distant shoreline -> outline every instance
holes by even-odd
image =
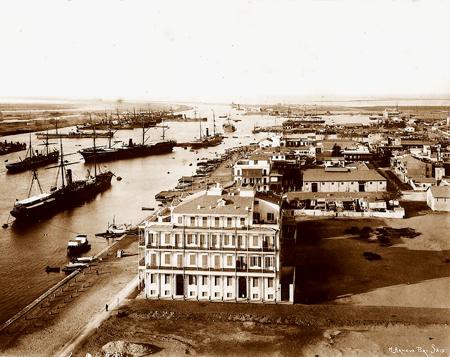
[[[73,102],[61,102],[45,103],[41,101],[33,102],[29,101],[25,102],[0,102],[0,136],[4,137],[14,135],[55,129],[55,123],[56,119],[58,123],[58,128],[64,128],[86,123],[90,118],[90,114],[99,115],[103,115],[107,112],[124,111],[130,111],[134,109],[140,110],[161,111],[167,111],[172,109],[175,112],[185,111],[191,109],[188,105],[127,102]]]

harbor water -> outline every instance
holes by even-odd
[[[210,158],[225,151],[225,149],[254,142],[264,137],[264,133],[256,135],[251,134],[254,125],[273,125],[273,118],[256,115],[245,116],[228,106],[219,106],[195,105],[194,109],[185,113],[193,118],[195,108],[197,115],[208,117],[208,122],[201,122],[203,133],[208,126],[209,133],[213,132],[212,112],[213,108],[215,112],[217,130],[222,131],[222,125],[225,119],[219,117],[230,113],[232,118],[243,119],[235,123],[237,130],[234,134],[228,134],[220,146],[198,150],[194,152],[177,146],[172,153],[133,159],[101,163],[100,168],[110,170],[122,178],[121,182],[113,178],[111,188],[83,205],[57,214],[36,224],[19,227],[10,224],[8,228],[0,230],[0,268],[2,272],[0,276],[0,323],[6,320],[43,292],[63,278],[65,274],[45,273],[45,266],[62,266],[68,262],[66,255],[67,241],[78,233],[88,234],[92,249],[88,254],[93,255],[106,247],[108,243],[102,238],[96,238],[94,234],[105,230],[114,217],[116,223],[138,223],[152,212],[143,211],[142,207],[159,207],[153,196],[160,191],[174,188],[180,176],[195,174],[197,160],[206,157]],[[30,189],[31,171],[14,174],[8,174],[3,163],[0,168],[0,224],[13,220],[9,213],[16,199],[26,198]],[[69,166],[73,172],[74,178],[84,178],[89,168],[93,173],[93,167],[84,163],[81,156],[77,151],[83,147],[92,147],[92,139],[63,139],[64,159],[77,164]],[[200,122],[167,122],[169,128],[166,132],[166,138],[184,142],[198,138],[200,130]],[[57,168],[49,169],[42,168],[37,171],[42,190],[47,191],[60,179]],[[142,129],[116,131],[113,141],[132,139],[136,142],[142,142]],[[147,143],[159,140],[162,134],[162,128],[150,128],[146,135]],[[14,161],[25,156],[25,151],[1,156],[2,160]],[[7,136],[8,140],[28,142],[30,134]],[[31,138],[34,149],[46,149],[39,140],[33,132]],[[31,195],[40,193],[36,181],[31,189]],[[97,139],[97,145],[107,145],[107,139]],[[54,147],[59,149],[59,140],[53,139]],[[74,128],[63,128],[60,132],[66,132]]]

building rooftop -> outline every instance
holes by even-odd
[[[251,155],[248,159],[251,160],[269,160],[271,156],[270,155],[270,154],[259,153]]]
[[[360,165],[355,169],[344,169],[333,171],[327,170],[323,168],[308,169],[304,171],[303,177],[303,181],[309,182],[312,181],[379,181],[387,181],[384,177],[375,170],[367,168],[368,167],[364,165]]]
[[[428,189],[431,190],[431,193],[434,198],[450,198],[450,186],[432,186]]]
[[[410,139],[401,139],[401,145],[409,146],[424,145],[433,145],[434,143],[430,141],[426,140]]]
[[[357,143],[357,142],[350,139],[327,139],[322,141],[322,146],[325,151],[332,151],[335,144],[336,145],[338,146],[343,150],[349,147],[354,147]]]
[[[345,156],[332,156],[332,153],[330,152],[326,152],[322,153],[316,154],[316,159],[319,160],[329,160],[338,161],[346,159],[343,157]]]
[[[421,183],[431,183],[431,184],[436,182],[436,178],[432,177],[416,176],[412,176],[411,179],[416,182]]]
[[[202,195],[181,203],[173,209],[173,214],[189,214],[194,215],[198,214],[209,215],[248,215],[249,211],[253,208],[254,197],[245,197],[234,195],[210,195],[203,193]]]

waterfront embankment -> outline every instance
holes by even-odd
[[[55,355],[65,345],[81,332],[94,316],[100,314],[106,310],[106,304],[110,310],[124,297],[119,294],[137,275],[137,264],[136,260],[137,242],[137,236],[126,236],[101,254],[98,261],[79,273],[28,311],[2,331],[0,335],[0,354],[7,356],[32,355],[37,356],[44,356]],[[118,250],[123,250],[132,254],[119,258],[115,255]]]

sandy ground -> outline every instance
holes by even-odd
[[[415,348],[419,346],[430,349],[434,346],[446,352],[434,355],[448,356],[450,345],[448,341],[450,316],[448,310],[434,309],[408,309],[336,306],[267,305],[220,303],[210,303],[136,300],[130,302],[121,310],[123,314],[112,316],[101,325],[99,329],[74,352],[74,356],[84,356],[88,353],[101,356],[103,346],[111,342],[125,341],[137,344],[151,344],[158,352],[154,355],[161,356],[185,355],[216,356],[369,356],[392,355],[390,348]]]
[[[448,271],[441,271],[447,276],[428,279],[414,283],[405,282],[405,284],[401,284],[379,288],[365,293],[358,294],[338,300],[341,303],[351,303],[361,305],[399,306],[422,307],[450,308],[450,267],[448,263],[442,263],[441,266]],[[431,271],[435,266],[434,262],[426,259],[429,253],[442,254],[442,260],[449,258],[450,242],[450,214],[446,213],[429,213],[425,215],[421,215],[402,220],[385,220],[388,225],[396,228],[411,227],[422,234],[414,239],[401,238],[401,241],[386,249],[394,251],[397,249],[405,249],[413,251],[420,251],[424,252],[422,260],[411,261],[410,264],[419,264],[424,267],[429,267]],[[440,276],[440,269],[436,269],[436,276]],[[416,280],[411,275],[411,281]],[[408,269],[407,265],[404,269]]]
[[[333,329],[324,331],[320,339],[306,346],[302,351],[305,356],[391,356],[397,355],[412,356],[446,356],[450,355],[450,345],[448,337],[450,334],[449,325],[430,325],[418,328],[419,327],[400,324],[398,325],[390,325],[386,327],[372,326],[362,326],[359,328],[345,328]]]
[[[329,303],[337,300],[340,303],[354,303],[368,305],[448,307],[450,299],[450,272],[448,260],[450,256],[450,238],[449,234],[450,222],[450,214],[429,213],[425,214],[418,213],[409,218],[399,220],[363,219],[318,219],[314,218],[300,219],[297,223],[299,234],[297,244],[287,251],[287,265],[296,266],[296,301],[303,303]],[[375,228],[385,226],[397,228],[412,228],[421,234],[414,238],[393,238],[391,246],[383,246],[377,241],[371,241],[346,233],[346,230],[354,226],[361,228],[365,226]],[[380,255],[381,259],[376,261],[370,261],[364,258],[364,252],[372,252]]]
[[[79,334],[87,323],[96,315],[105,311],[105,305],[114,303],[118,293],[137,275],[137,269],[136,256],[130,256],[122,258],[115,258],[115,251],[119,248],[132,252],[137,251],[137,240],[135,237],[126,239],[113,249],[97,266],[87,270],[54,297],[35,308],[26,316],[9,327],[0,337],[0,356],[47,356],[54,355],[69,341]]]

